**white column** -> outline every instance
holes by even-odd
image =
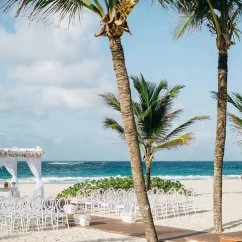
[[[33,196],[39,196],[44,197],[44,194],[43,183],[41,179],[41,157],[26,157],[26,161],[31,171],[35,177],[36,179],[36,185],[35,189],[33,193]]]

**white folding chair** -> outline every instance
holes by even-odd
[[[69,230],[69,224],[67,210],[66,212],[65,207],[69,204],[67,199],[64,198],[57,200],[56,205],[56,219],[57,231],[59,227],[59,223],[61,223],[61,225],[67,225],[67,226]]]

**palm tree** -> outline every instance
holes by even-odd
[[[196,116],[175,128],[173,122],[177,118],[183,113],[183,109],[172,111],[172,108],[174,104],[174,100],[178,95],[180,91],[184,86],[177,85],[170,89],[168,89],[168,85],[166,81],[161,81],[158,85],[146,81],[142,74],[141,74],[140,78],[136,76],[132,76],[130,77],[133,82],[133,86],[137,92],[139,98],[139,102],[133,101],[133,107],[139,140],[139,144],[143,154],[146,165],[146,189],[150,190],[150,176],[151,164],[157,151],[179,148],[181,146],[189,145],[192,141],[194,137],[194,133],[184,133],[185,130],[197,121],[202,120],[209,119],[209,116]],[[107,105],[116,111],[121,112],[120,103],[119,99],[113,93],[106,93],[108,94],[101,95]],[[115,120],[111,118],[105,118],[104,123],[104,127],[115,131],[124,139],[125,139],[123,126]]]
[[[175,37],[179,38],[187,31],[191,31],[196,29],[200,30],[203,26],[207,27],[210,33],[216,37],[216,43],[218,51],[218,82],[217,115],[216,138],[214,157],[214,174],[213,197],[214,225],[214,233],[222,233],[222,172],[226,134],[226,123],[227,101],[227,83],[228,61],[228,51],[231,46],[235,44],[234,39],[239,39],[241,31],[237,27],[239,20],[239,16],[242,12],[242,0],[176,0],[174,5],[176,10],[182,15],[181,19],[175,30]]]
[[[73,23],[76,18],[80,17],[81,11],[84,8],[88,9],[100,19],[101,30],[95,34],[96,37],[105,36],[108,38],[119,92],[120,104],[125,136],[127,142],[134,182],[134,186],[144,224],[145,225],[147,241],[158,241],[153,221],[144,181],[142,166],[142,162],[133,111],[128,74],[126,69],[124,53],[121,41],[121,38],[124,32],[131,33],[127,23],[127,18],[138,2],[138,0],[105,0],[102,2],[98,0],[79,0],[75,1],[67,0],[0,0],[0,8],[6,11],[13,5],[16,3],[18,4],[16,15],[17,17],[21,14],[29,14],[30,21],[41,19],[48,23],[48,17],[57,17],[60,23],[65,18],[69,18],[69,24]],[[165,4],[171,0],[164,0]]]
[[[239,117],[234,114],[230,113],[228,113],[229,119],[231,121],[232,125],[232,130],[239,135],[242,135],[242,118]],[[232,104],[240,113],[241,115],[242,113],[242,95],[238,93],[232,93],[232,96],[228,95],[228,102]],[[240,145],[242,145],[242,140],[238,141],[237,143]]]

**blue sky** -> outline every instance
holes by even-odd
[[[7,15],[0,14],[0,92],[1,96],[0,109],[1,114],[0,147],[34,147],[39,144],[46,153],[45,160],[128,160],[127,148],[115,133],[102,129],[102,121],[104,116],[111,116],[119,119],[118,114],[114,113],[106,108],[98,95],[105,92],[112,92],[117,93],[116,85],[108,42],[105,37],[93,38],[94,34],[99,28],[99,19],[84,11],[81,24],[77,23],[74,27],[67,29],[65,23],[59,29],[52,25],[44,27],[41,23],[33,23],[29,26],[28,21],[24,18],[13,19],[11,12]],[[196,132],[196,140],[191,146],[172,151],[165,151],[158,153],[155,160],[213,160],[216,120],[216,102],[210,97],[209,92],[217,89],[217,52],[215,40],[206,30],[187,35],[178,41],[174,40],[172,34],[177,19],[172,12],[163,10],[157,3],[152,5],[148,2],[141,2],[130,16],[129,23],[132,35],[124,35],[123,42],[128,72],[133,75],[143,74],[148,81],[155,82],[166,79],[170,86],[178,84],[186,85],[176,102],[175,108],[185,108],[184,114],[175,125],[180,123],[195,115],[210,115],[212,120],[196,124],[189,131]],[[228,90],[242,93],[241,80],[242,63],[240,58],[241,52],[241,42],[229,50],[229,71]],[[225,160],[241,160],[241,148],[234,144],[239,138],[228,129]],[[230,105],[229,111],[237,113]]]

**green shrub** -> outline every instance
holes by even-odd
[[[112,187],[116,190],[120,188],[126,190],[130,189],[128,188],[133,188],[133,179],[130,175],[129,177],[121,178],[117,178],[111,177],[108,179],[93,180],[89,182],[85,181],[87,182],[78,183],[64,190],[60,193],[57,195],[57,199],[64,198],[68,198],[75,197],[78,190],[82,189],[87,190],[94,190],[100,188],[107,190],[107,189]],[[179,181],[161,180],[163,179],[157,177],[153,177],[151,180],[151,188],[156,187],[160,189],[162,189],[166,192],[172,188],[174,188],[178,191],[181,187],[185,192],[185,187]]]

